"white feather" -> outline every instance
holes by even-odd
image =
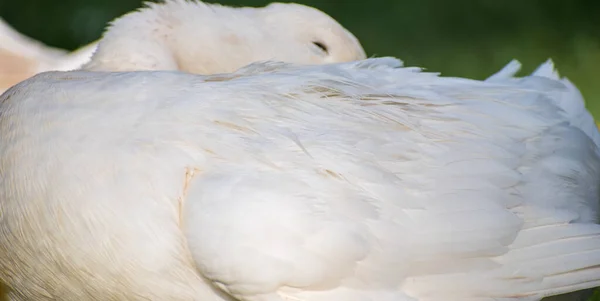
[[[440,77],[411,68],[398,68],[402,63],[389,57],[349,63],[302,67],[288,64],[256,63],[233,74],[204,76],[173,72],[53,72],[40,74],[8,90],[0,100],[0,280],[7,283],[15,300],[40,300],[44,295],[61,300],[126,299],[284,301],[451,301],[532,300],[600,285],[600,225],[597,226],[600,172],[597,132],[589,133],[579,127],[566,101],[577,100],[571,87],[556,79],[535,77],[482,81]]]

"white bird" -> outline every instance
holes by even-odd
[[[168,0],[163,3],[146,3],[145,7],[116,19],[109,26],[101,39],[69,55],[62,51],[44,46],[20,34],[6,24],[0,24],[0,48],[0,71],[0,92],[20,81],[40,72],[53,70],[66,71],[81,68],[97,71],[176,70],[202,74],[231,72],[254,61],[273,60],[303,64],[318,64],[351,61],[366,58],[365,52],[356,37],[328,15],[315,8],[298,4],[273,3],[264,7],[229,7],[216,4],[208,4],[198,1]],[[96,58],[90,61],[92,53]]]
[[[95,41],[70,53],[65,50],[47,46],[40,42],[23,35],[13,28],[0,17],[0,94],[11,86],[36,74],[41,72],[54,70],[59,71],[67,71],[79,68],[90,59],[97,45]]]
[[[11,300],[95,300],[396,301],[529,301],[600,285],[600,227],[597,223],[600,175],[599,132],[590,130],[591,116],[581,110],[577,88],[558,78],[548,62],[529,78],[513,79],[509,69],[487,81],[443,77],[414,68],[401,68],[401,62],[390,57],[330,65],[298,66],[279,63],[255,63],[235,73],[207,76],[169,71],[113,72],[44,72],[13,87],[0,97],[0,280],[8,285]]]
[[[301,64],[319,64],[352,61],[366,58],[365,52],[356,37],[332,18],[320,10],[307,6],[291,3],[273,3],[263,7],[230,7],[196,1],[169,0],[164,3],[146,3],[146,7],[126,15],[113,21],[101,39],[93,60],[86,64],[83,69],[97,71],[176,70],[200,74],[209,74],[231,72],[255,61],[273,60]]]

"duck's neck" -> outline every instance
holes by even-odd
[[[81,68],[85,70],[98,71],[124,71],[147,70],[178,70],[175,50],[169,44],[169,38],[174,32],[173,24],[165,24],[154,10],[145,9],[124,16],[114,21],[104,35],[90,61]]]

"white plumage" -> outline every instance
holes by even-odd
[[[365,52],[356,37],[331,17],[316,8],[293,3],[272,3],[264,7],[229,7],[216,4],[208,4],[198,1],[168,0],[163,3],[146,3],[146,7],[118,18],[111,23],[101,40],[93,59],[82,68],[87,70],[102,71],[177,70],[200,74],[209,74],[231,72],[255,61],[274,60],[302,64],[319,64],[352,61],[366,58]]]
[[[515,80],[509,70],[485,81],[441,77],[412,68],[403,68],[395,58],[381,58],[349,63],[301,67],[279,63],[255,63],[233,74],[206,76],[172,72],[52,72],[40,74],[8,90],[0,99],[0,280],[8,284],[12,300],[140,300],[355,301],[454,301],[531,300],[600,285],[600,227],[597,223],[600,173],[599,133],[589,128],[592,118],[580,105],[581,97],[574,86],[556,76],[549,62],[532,76]]]
[[[301,64],[318,64],[351,61],[366,58],[365,52],[356,37],[328,15],[312,7],[291,3],[273,3],[264,7],[231,7],[197,1],[167,0],[160,3],[148,3],[142,8],[114,20],[98,42],[92,43],[72,53],[49,47],[22,35],[0,20],[0,93],[18,82],[42,71],[66,71],[80,68],[96,71],[177,70],[200,74],[231,72],[252,62],[264,60],[275,60]],[[89,60],[93,53],[95,59]]]

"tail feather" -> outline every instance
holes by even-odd
[[[516,60],[513,60],[510,62],[504,67],[499,71],[486,79],[486,81],[490,82],[494,82],[501,81],[509,79],[514,78],[522,66],[520,62]]]
[[[582,95],[577,87],[572,82],[565,78],[561,78],[552,60],[550,58],[542,64],[529,76],[517,79],[516,75],[521,68],[521,64],[515,60],[512,61],[499,71],[486,79],[487,82],[506,84],[512,84],[528,88],[539,89],[552,99],[567,115],[572,125],[580,129],[595,142],[596,146],[600,149],[600,134],[598,130],[598,126],[593,117],[585,107],[585,102]],[[553,83],[563,84],[558,90]],[[539,81],[540,78],[553,80],[551,81]]]
[[[538,291],[537,294],[545,297],[554,296],[596,287],[600,287],[600,280],[597,280],[598,276],[600,273],[600,266],[595,267],[563,274],[560,274],[546,278],[543,282],[545,289]]]
[[[600,225],[588,224],[564,224],[560,225],[537,227],[523,230],[508,252],[503,255],[489,259],[497,265],[491,269],[489,264],[479,270],[472,268],[462,273],[427,275],[411,278],[404,286],[407,292],[421,300],[438,301],[449,301],[446,297],[451,296],[457,300],[480,301],[503,300],[536,301],[548,296],[560,295],[600,286]]]
[[[565,224],[537,227],[522,230],[519,235],[513,243],[511,247],[514,249],[519,248],[526,248],[532,246],[541,245],[547,242],[561,241],[567,239],[572,239],[584,237],[595,237],[600,235],[600,226],[595,224],[574,223],[576,224]]]
[[[555,68],[553,61],[549,58],[545,63],[541,64],[532,74],[532,76],[546,77],[547,78],[555,80],[560,80],[560,76]]]
[[[536,295],[540,298],[549,296],[565,294],[571,292],[600,286],[600,225],[590,224],[564,224],[553,226],[545,226],[538,228],[532,228],[524,231],[511,247],[511,251],[497,259],[502,263],[507,273],[514,276],[521,274],[526,277],[532,277],[541,279],[540,288],[534,291],[521,291],[524,293]]]

